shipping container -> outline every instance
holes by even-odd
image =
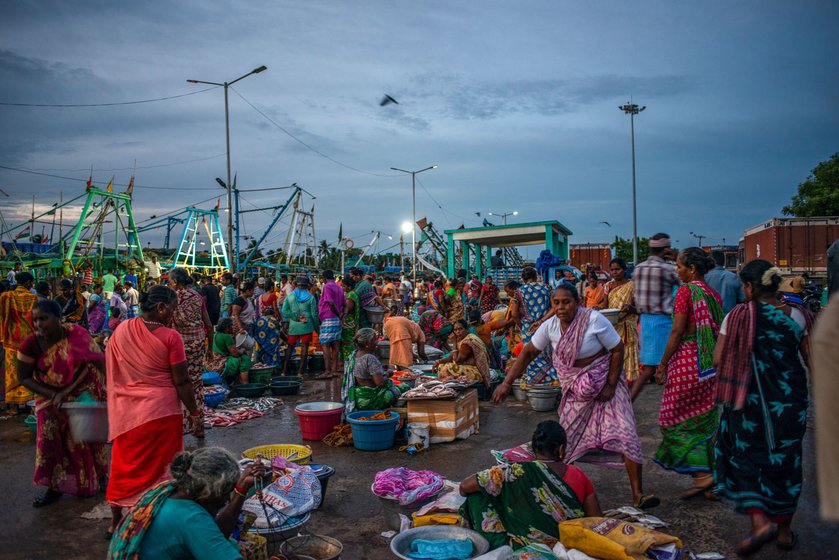
[[[607,243],[587,243],[583,244],[574,244],[570,245],[570,260],[569,264],[582,270],[589,264],[593,265],[597,268],[608,271],[611,259],[612,260],[611,245]]]
[[[786,218],[775,218],[745,230],[741,250],[743,264],[755,259],[767,260],[779,268],[784,274],[793,275],[807,274],[814,278],[826,278],[827,270],[827,251],[831,244],[839,238],[839,217]]]

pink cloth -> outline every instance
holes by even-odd
[[[181,403],[172,379],[171,366],[186,361],[183,342],[179,333],[166,327],[159,327],[152,333],[140,317],[125,321],[112,335],[106,349],[106,362],[108,398],[109,438],[111,440],[145,423],[168,416],[182,413]]]
[[[331,280],[325,283],[323,287],[321,297],[318,303],[318,315],[321,322],[327,319],[340,318],[340,315],[334,313],[328,303],[332,303],[342,315],[346,304],[346,298],[343,290],[335,281]]]
[[[637,431],[630,395],[624,372],[620,375],[614,396],[607,403],[595,400],[607,382],[609,370],[610,355],[606,354],[584,368],[574,367],[592,310],[580,307],[572,323],[560,339],[553,356],[553,361],[563,392],[558,412],[559,422],[566,431],[568,441],[565,462],[570,464],[578,460],[615,468],[624,468],[623,455],[637,463],[644,462]]]

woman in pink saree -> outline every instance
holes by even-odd
[[[499,403],[508,395],[516,379],[521,376],[531,361],[540,355],[549,344],[553,348],[552,359],[562,390],[562,399],[558,411],[560,424],[565,428],[568,440],[565,462],[569,464],[580,461],[612,468],[625,468],[629,478],[634,506],[641,508],[652,508],[661,502],[654,495],[644,495],[642,487],[642,468],[643,458],[629,392],[623,368],[623,342],[607,318],[595,310],[581,307],[579,295],[573,286],[564,284],[557,287],[550,297],[555,315],[543,323],[526,345],[508,373],[505,380],[495,391],[492,401]]]
[[[61,308],[55,301],[47,300],[35,304],[32,311],[35,332],[24,339],[17,353],[18,369],[22,385],[35,393],[37,424],[34,484],[47,487],[47,492],[32,503],[36,507],[42,507],[55,501],[64,493],[85,497],[94,495],[100,491],[100,483],[107,475],[107,457],[104,443],[85,443],[75,441],[72,436],[67,413],[59,407],[62,403],[72,401],[85,392],[94,400],[103,401],[105,397],[104,370],[104,355],[87,330],[77,325],[61,324]]]

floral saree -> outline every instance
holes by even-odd
[[[461,515],[471,522],[472,527],[488,540],[492,549],[507,545],[519,548],[538,542],[553,547],[559,539],[558,523],[583,516],[582,505],[572,488],[548,466],[539,460],[498,466],[477,473],[477,480],[482,491],[468,496],[460,511]]]
[[[39,394],[36,398],[36,415],[38,422],[36,437],[36,449],[34,483],[59,492],[81,496],[92,496],[99,492],[99,483],[107,474],[107,456],[104,443],[84,443],[75,441],[72,436],[67,412]],[[46,350],[42,350],[35,334],[26,339],[17,354],[18,362],[32,364],[34,368],[34,378],[49,387],[62,388],[69,387],[80,375],[87,374],[86,379],[73,389],[67,400],[72,401],[85,392],[97,401],[105,401],[104,374],[89,362],[104,361],[104,355],[87,330],[77,325],[64,325],[65,337]]]

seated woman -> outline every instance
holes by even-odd
[[[356,350],[346,362],[342,393],[345,403],[345,412],[349,413],[355,410],[382,410],[392,405],[401,396],[401,391],[393,385],[376,354],[378,337],[372,328],[363,328],[358,331],[353,340]]]
[[[191,452],[184,452],[175,457],[169,470],[174,480],[162,483],[145,493],[127,515],[112,539],[107,556],[108,560],[147,559],[162,560],[188,558],[210,558],[218,560],[238,560],[243,557],[237,546],[228,539],[234,530],[248,491],[254,485],[254,477],[262,476],[264,467],[256,464],[248,465],[241,474],[236,458],[229,452],[219,447],[207,447]]]
[[[538,542],[553,548],[559,538],[558,523],[574,518],[603,516],[590,479],[578,467],[563,463],[566,452],[566,433],[557,421],[543,421],[536,427],[531,444],[535,457],[534,461],[496,466],[468,477],[460,484],[460,493],[468,499],[461,508],[460,514],[471,523],[472,527],[486,538],[493,549],[508,544],[516,549]]]
[[[233,320],[229,318],[221,318],[217,326],[212,348],[214,356],[207,361],[205,365],[209,371],[218,371],[228,384],[235,382],[248,383],[248,372],[254,364],[248,354],[237,347],[233,334]]]
[[[269,306],[265,306],[262,310],[263,315],[256,321],[255,333],[257,348],[255,354],[255,358],[257,362],[262,363],[268,366],[278,366],[280,362],[279,352],[280,348],[280,340],[287,341],[287,336],[282,331],[280,322],[275,314],[274,307]]]
[[[456,350],[446,357],[436,361],[433,366],[433,371],[437,372],[440,381],[445,381],[464,375],[475,381],[482,381],[488,389],[490,385],[489,372],[490,368],[489,355],[485,345],[478,335],[469,332],[469,325],[462,319],[455,322],[454,327],[454,332],[456,339]]]

